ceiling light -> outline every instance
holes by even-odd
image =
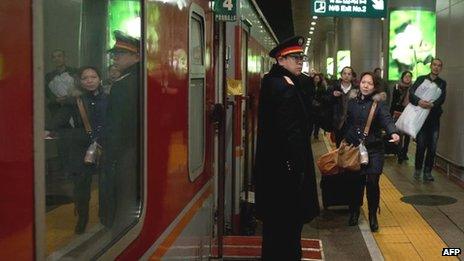
[[[314,30],[314,27],[310,27],[310,30]]]
[[[313,34],[313,31],[310,31],[309,34]]]
[[[316,25],[316,23],[314,20],[312,23],[311,21],[311,25],[314,25],[312,26]]]
[[[311,17],[315,20],[319,18],[316,16]]]

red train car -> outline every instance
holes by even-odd
[[[0,43],[0,111],[3,122],[0,126],[0,170],[4,182],[0,183],[0,258],[4,260],[117,258],[122,260],[138,258],[150,259],[205,259],[222,253],[212,250],[223,234],[239,232],[239,205],[242,194],[248,190],[252,168],[256,127],[257,94],[261,77],[271,65],[266,52],[275,45],[276,38],[253,0],[237,1],[238,22],[216,22],[210,1],[196,0],[110,0],[100,1],[86,0],[70,1],[48,0],[7,0],[0,3],[0,32],[5,36]],[[64,100],[74,99],[83,79],[76,75],[77,67],[90,66],[101,68],[102,91],[112,100],[111,85],[125,77],[125,70],[110,72],[114,58],[107,52],[115,43],[114,30],[140,40],[139,68],[135,73],[139,84],[126,87],[139,89],[137,104],[128,105],[123,102],[120,106],[134,106],[132,117],[138,128],[126,130],[137,137],[133,153],[124,155],[135,159],[136,166],[123,172],[123,177],[107,185],[102,173],[108,168],[95,167],[85,176],[69,166],[81,162],[84,155],[72,158],[74,138],[65,135],[76,130],[80,119],[71,116],[55,137],[45,132],[66,104]],[[76,223],[81,216],[76,197],[88,193],[88,220],[83,231],[76,230]],[[101,202],[104,197],[116,205],[113,225],[102,224]],[[226,82],[238,81],[239,93],[228,92]],[[116,197],[108,199],[103,189],[106,185],[115,188]],[[229,223],[233,230],[224,229]],[[129,189],[131,181],[136,186]]]

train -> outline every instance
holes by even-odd
[[[226,234],[242,233],[244,228],[240,216],[241,203],[252,201],[251,182],[256,135],[256,115],[261,77],[269,70],[273,62],[266,54],[277,44],[277,38],[254,0],[214,1],[218,5],[237,10],[233,21],[225,21],[215,11],[213,1],[197,0],[83,0],[73,1],[51,0],[7,0],[0,3],[0,31],[3,36],[0,45],[0,112],[2,116],[0,127],[0,168],[3,180],[0,184],[0,260],[110,259],[129,260],[135,259],[152,260],[166,259],[195,260],[221,257],[222,237]],[[133,205],[118,212],[121,222],[117,228],[103,226],[99,220],[99,170],[91,175],[90,218],[84,233],[74,234],[76,215],[73,200],[73,177],[63,169],[68,162],[59,161],[60,153],[67,149],[60,144],[60,138],[49,139],[43,135],[49,113],[46,92],[51,82],[44,77],[51,72],[71,72],[81,66],[93,66],[101,69],[103,79],[110,78],[108,69],[112,63],[108,50],[114,45],[116,29],[140,40],[140,55],[138,116],[137,171],[130,173],[137,181]]]

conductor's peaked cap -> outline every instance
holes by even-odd
[[[300,36],[295,36],[281,42],[274,48],[269,52],[269,56],[275,58],[276,58],[290,54],[295,53],[304,53],[303,48],[303,46],[305,42],[304,38]]]

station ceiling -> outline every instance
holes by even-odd
[[[329,17],[324,18],[319,17],[315,20],[311,14],[310,5],[311,1],[305,0],[256,0],[257,3],[280,41],[281,41],[295,35],[300,35],[306,38],[312,37],[309,54],[314,49],[320,48],[320,43],[325,39],[327,31],[333,31],[334,25],[334,19]],[[313,35],[309,34],[312,21],[316,21],[315,29]]]

